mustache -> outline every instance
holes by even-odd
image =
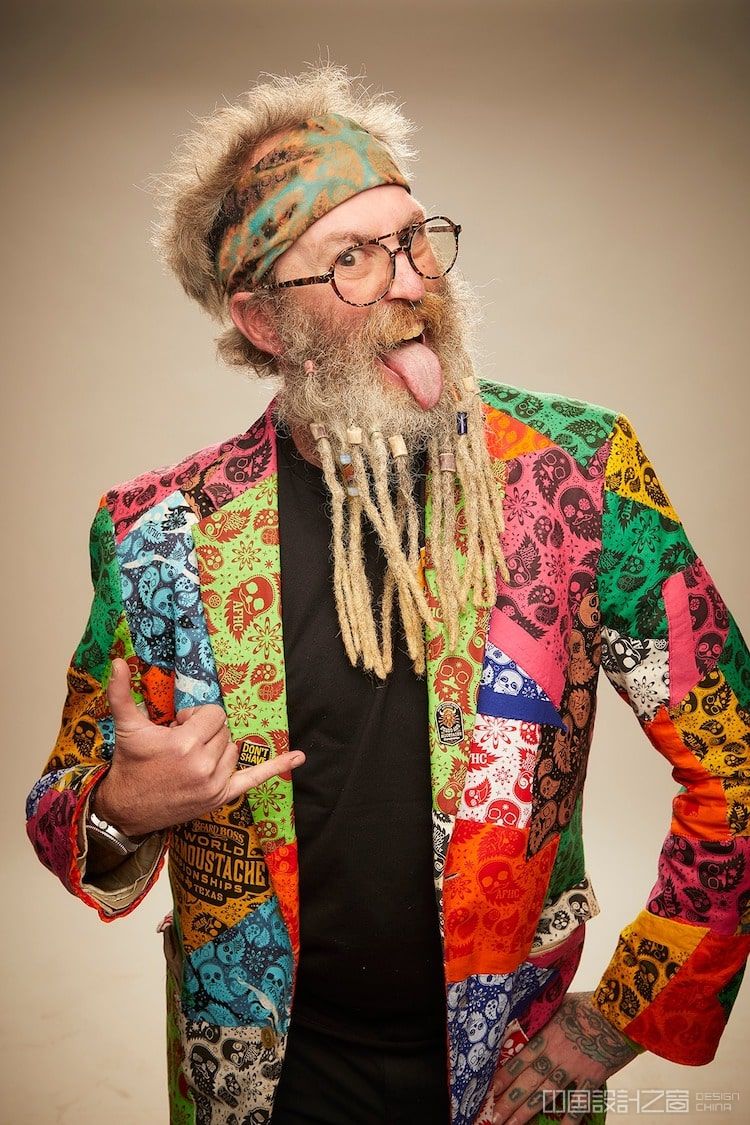
[[[453,369],[466,353],[472,326],[471,308],[461,284],[454,279],[442,278],[443,285],[438,289],[423,293],[419,300],[397,299],[383,300],[365,310],[366,316],[340,319],[318,309],[299,305],[292,297],[293,289],[285,292],[274,309],[273,320],[283,347],[275,361],[275,371],[282,379],[290,379],[302,366],[310,375],[309,364],[316,368],[318,382],[351,377],[355,370],[371,372],[378,358],[404,341],[418,337],[440,356],[444,370]]]
[[[363,345],[372,347],[376,353],[397,346],[404,341],[426,334],[433,338],[439,337],[447,311],[448,298],[436,293],[427,293],[417,302],[388,302],[375,307],[365,324],[353,330],[349,337],[356,336]]]

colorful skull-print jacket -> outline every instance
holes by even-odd
[[[681,1064],[711,1061],[738,990],[750,946],[748,863],[750,856],[750,655],[739,629],[687,535],[627,417],[590,403],[483,381],[487,441],[493,457],[507,461],[504,547],[510,574],[491,610],[467,610],[457,651],[448,653],[442,632],[426,637],[436,887],[443,934],[453,1125],[475,1123],[496,1064],[550,1018],[578,965],[586,920],[599,910],[586,871],[581,834],[581,809],[600,665],[680,784],[645,909],[625,927],[594,995],[599,1011],[636,1044]],[[85,881],[85,816],[90,789],[108,768],[115,739],[105,691],[114,655],[129,661],[137,704],[157,723],[168,724],[178,708],[212,702],[225,707],[232,735],[248,764],[281,752],[288,744],[280,602],[276,456],[271,407],[246,432],[106,492],[92,521],[90,547],[94,595],[89,621],[71,660],[61,728],[45,770],[28,797],[28,832],[42,862],[107,922],[132,910],[153,886],[167,849],[175,916],[166,929],[171,1123],[260,1124],[268,1120],[285,1047],[298,951],[297,853],[291,776],[274,778],[235,805],[153,837],[97,886]],[[428,486],[426,579],[434,598],[429,551],[430,508]],[[456,547],[460,564],[466,535],[459,512]]]

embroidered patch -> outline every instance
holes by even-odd
[[[445,745],[458,745],[464,738],[463,716],[461,708],[454,702],[442,701],[436,709],[436,722],[440,744]]]

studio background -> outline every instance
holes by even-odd
[[[146,177],[165,168],[177,138],[225,97],[232,101],[264,71],[292,73],[326,55],[395,94],[419,126],[415,194],[464,225],[459,264],[484,301],[481,373],[492,379],[585,399],[622,411],[632,420],[689,535],[748,639],[748,364],[750,85],[748,7],[719,0],[639,2],[393,2],[336,4],[119,0],[61,5],[30,0],[4,5],[3,90],[3,439],[5,645],[2,816],[4,1006],[0,1118],[11,1125],[127,1125],[166,1121],[163,967],[157,924],[170,905],[166,876],[132,916],[105,926],[39,865],[23,831],[23,801],[52,747],[64,698],[66,666],[83,630],[90,602],[87,532],[101,494],[112,485],[246,429],[268,400],[268,390],[215,360],[215,327],[164,273],[148,243],[153,210]],[[576,989],[593,988],[609,959],[619,931],[646,904],[677,783],[603,675],[584,815],[588,865],[603,913],[590,922]],[[730,1121],[748,1121],[750,1094],[747,1066],[750,985],[744,984],[714,1062],[703,1068],[680,1067],[647,1053],[609,1082],[628,1090],[634,1117],[638,1089],[691,1090],[689,1112],[660,1112],[661,1121],[705,1121],[707,1093],[736,1093]]]

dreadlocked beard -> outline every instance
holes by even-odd
[[[441,293],[427,293],[420,302],[393,301],[376,305],[363,323],[343,329],[283,298],[276,306],[276,328],[285,350],[277,365],[282,384],[276,403],[276,417],[318,457],[330,495],[334,594],[341,634],[349,660],[385,679],[392,669],[394,596],[397,600],[409,655],[418,676],[425,672],[424,626],[434,632],[442,622],[449,651],[455,652],[461,616],[471,591],[475,607],[490,607],[496,600],[496,570],[509,579],[501,545],[505,465],[490,458],[484,435],[484,416],[466,338],[470,293],[458,279],[446,276]],[[440,398],[433,408],[424,411],[406,389],[386,382],[376,362],[377,356],[423,329],[428,344],[441,361],[444,384]],[[435,577],[436,595],[429,593],[422,579],[424,556],[420,556],[420,519],[415,499],[416,455],[426,449],[431,503],[430,536],[426,548]],[[379,540],[387,565],[379,609],[376,613],[363,559],[362,519],[368,519]],[[464,500],[461,552],[456,552],[457,508]]]

